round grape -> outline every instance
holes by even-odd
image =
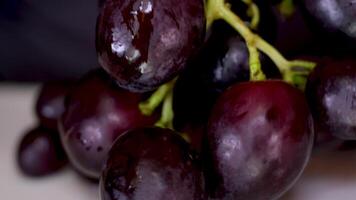
[[[126,200],[130,199],[141,200],[166,200],[170,199],[179,200],[203,200],[204,198],[202,174],[193,157],[189,149],[189,145],[176,133],[169,129],[153,128],[146,128],[129,131],[118,139],[110,151],[108,160],[100,181],[101,200]]]
[[[67,158],[61,145],[59,135],[56,131],[42,127],[38,127],[34,129],[25,134],[25,135],[21,140],[21,142],[18,148],[17,157],[18,164],[20,168],[23,173],[29,176],[35,176],[35,177],[48,175],[53,173],[64,167],[67,162]]]
[[[89,178],[98,179],[110,148],[116,138],[126,131],[138,127],[153,125],[157,119],[157,115],[145,116],[139,111],[138,104],[143,100],[142,95],[129,92],[117,87],[107,74],[101,70],[97,70],[84,77],[72,90],[66,100],[65,105],[65,111],[60,120],[60,134],[63,145],[73,166],[81,173]]]
[[[204,0],[106,0],[97,21],[96,45],[100,65],[115,78],[120,86],[129,90],[142,92],[152,90],[156,88],[160,85],[174,78],[185,66],[188,58],[195,53],[203,41],[205,32]]]
[[[313,133],[312,118],[303,94],[295,88],[281,81],[261,81],[236,84],[223,93],[214,107],[208,124],[206,142],[203,154],[207,186],[207,190],[211,198],[225,200],[229,199],[250,200],[273,200],[281,196],[296,180],[303,170],[309,158],[313,143]]]

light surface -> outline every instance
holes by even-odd
[[[99,200],[98,189],[97,185],[89,182],[77,175],[69,167],[58,174],[49,177],[38,179],[25,178],[18,170],[16,166],[15,157],[16,148],[20,138],[25,131],[35,126],[37,122],[33,112],[34,108],[34,103],[39,87],[35,85],[26,86],[22,85],[8,85],[0,84],[0,195],[0,199],[9,200],[40,200],[44,199],[59,200]],[[314,154],[307,168],[302,177],[287,195],[282,198],[282,200],[356,200],[356,150],[350,151],[320,150]]]

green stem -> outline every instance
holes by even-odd
[[[173,120],[174,116],[173,107],[173,90],[171,90],[167,95],[163,103],[162,111],[160,120],[155,124],[156,126],[164,128],[168,128],[173,129]]]
[[[299,67],[299,68],[303,68],[306,70],[311,71],[316,65],[315,63],[307,61],[299,60],[288,61],[288,60],[284,58],[282,54],[271,45],[267,42],[261,38],[259,36],[255,35],[255,43],[258,49],[267,55],[276,65],[279,69],[282,74],[285,81],[289,83],[294,84],[293,78],[294,74],[293,69]]]
[[[259,57],[259,53],[256,47],[248,44],[247,45],[249,52],[249,56],[250,74],[250,80],[252,81],[256,81],[265,80],[266,78],[266,77],[261,68],[261,65]]]
[[[148,116],[152,114],[162,102],[167,95],[172,89],[174,84],[174,82],[169,82],[159,87],[151,96],[147,101],[142,102],[139,104],[139,108],[143,114]]]
[[[294,14],[295,8],[293,0],[284,0],[278,5],[278,9],[280,13],[284,16],[288,17]]]
[[[253,29],[257,29],[259,24],[260,18],[260,12],[258,6],[251,0],[242,0],[248,7],[248,14],[251,18],[250,28],[251,27]]]
[[[173,107],[173,88],[176,81],[176,78],[168,83],[165,84],[159,87],[150,97],[147,101],[142,102],[139,104],[139,108],[144,115],[151,115],[157,108],[159,106],[163,103],[161,114],[161,118],[157,121],[155,125],[159,127],[168,128],[173,129],[173,120],[174,116]]]
[[[306,76],[295,75],[293,78],[293,82],[294,82],[296,87],[300,88],[301,90],[305,90],[304,89],[306,86],[307,80]]]
[[[208,0],[206,9],[207,13],[207,22],[209,26],[214,20],[223,19],[235,29],[245,40],[249,49],[250,55],[255,57],[250,59],[250,65],[252,73],[258,71],[262,71],[258,65],[259,64],[254,64],[257,59],[255,56],[254,49],[255,48],[266,54],[270,59],[274,62],[281,72],[284,80],[290,83],[295,84],[295,79],[293,78],[295,75],[294,68],[302,68],[308,71],[310,71],[314,68],[316,64],[312,62],[297,60],[293,61],[289,61],[277,50],[271,45],[259,36],[255,34],[246,26],[242,20],[229,9],[223,0]],[[253,77],[253,75],[250,76]]]
[[[248,9],[250,9],[252,13],[251,28],[253,29],[257,29],[260,21],[260,12],[258,6],[254,3],[252,3],[250,8]]]

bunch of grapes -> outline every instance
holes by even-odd
[[[279,0],[273,1],[257,0],[107,0],[100,3],[101,11],[97,21],[96,45],[99,62],[102,68],[89,73],[79,81],[68,86],[48,85],[41,92],[37,107],[40,126],[26,135],[20,146],[18,156],[19,164],[26,174],[40,176],[57,171],[66,163],[66,155],[76,171],[88,178],[100,181],[100,200],[164,200],[168,199],[187,200],[271,200],[278,199],[293,185],[305,168],[314,146],[321,143],[321,138],[338,138],[344,141],[356,140],[356,61],[354,53],[356,49],[356,3],[351,0]]]

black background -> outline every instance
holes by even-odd
[[[23,81],[45,81],[52,80],[73,79],[77,78],[90,69],[98,66],[95,50],[95,29],[96,19],[99,9],[97,0],[0,0],[0,80]]]

